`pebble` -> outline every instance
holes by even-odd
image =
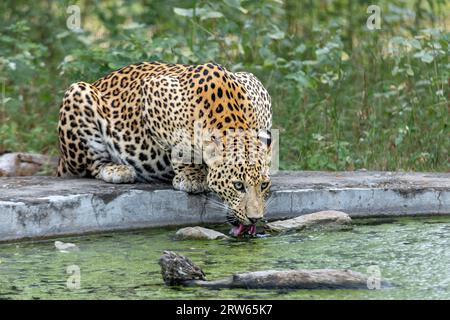
[[[60,252],[64,252],[64,253],[72,251],[79,251],[79,250],[78,246],[72,243],[65,243],[61,241],[55,241],[54,243],[56,250],[57,248]]]

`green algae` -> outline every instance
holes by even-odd
[[[76,243],[81,250],[63,254],[55,249],[53,241],[10,243],[0,244],[0,299],[231,299],[434,299],[450,299],[450,217],[435,217],[430,218],[406,218],[390,220],[356,220],[354,229],[343,231],[294,233],[242,240],[190,241],[177,241],[173,239],[175,229],[156,229],[83,236],[59,239],[65,242]],[[375,268],[380,271],[382,279],[392,284],[392,287],[375,290],[246,290],[240,289],[210,290],[202,288],[166,287],[162,281],[158,260],[163,250],[173,250],[189,257],[205,271],[209,280],[217,279],[238,272],[272,269],[323,268],[350,269],[366,273]],[[67,273],[67,268],[74,265],[80,269],[80,289],[67,288],[67,281],[71,275]]]

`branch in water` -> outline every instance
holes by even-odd
[[[161,266],[162,275],[165,283],[169,285],[198,286],[212,289],[231,288],[264,289],[367,289],[368,277],[361,273],[349,270],[329,269],[296,270],[280,271],[273,270],[241,273],[235,274],[226,278],[213,281],[207,281],[204,272],[189,259],[183,256],[170,251],[165,251],[159,262]]]

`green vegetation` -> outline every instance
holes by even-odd
[[[413,0],[377,1],[381,8],[381,29],[370,31],[366,26],[368,1],[337,0],[333,1],[290,0],[96,1],[44,1],[6,0],[0,3],[0,151],[32,151],[57,154],[56,128],[59,105],[65,89],[75,80],[93,81],[112,70],[131,63],[147,60],[188,63],[218,62],[235,71],[246,70],[258,75],[273,97],[274,127],[280,129],[281,169],[328,170],[350,170],[355,169],[448,171],[450,167],[449,91],[450,73],[449,21],[450,3],[444,0]],[[68,6],[79,5],[81,17],[81,30],[72,30],[67,27],[73,25],[73,12]]]

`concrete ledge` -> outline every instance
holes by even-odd
[[[213,196],[197,196],[174,190],[168,185],[156,183],[152,184],[114,185],[91,179],[63,179],[48,177],[17,177],[13,178],[0,178],[0,241],[16,240],[25,238],[44,237],[114,230],[166,226],[224,222],[225,211],[216,204],[217,199]],[[346,212],[355,217],[445,214],[450,214],[450,173],[400,173],[378,172],[281,172],[273,177],[272,197],[268,200],[267,219],[289,218],[321,210],[338,210]]]

